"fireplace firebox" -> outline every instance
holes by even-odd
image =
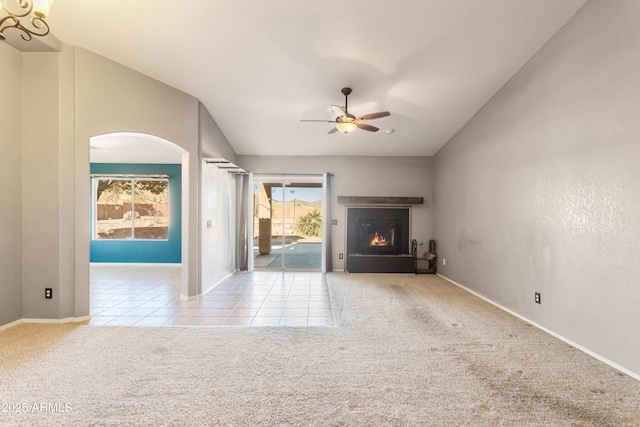
[[[347,271],[352,273],[369,272],[413,272],[415,268],[414,260],[410,252],[410,207],[347,207]]]
[[[400,245],[402,228],[399,220],[393,219],[372,219],[358,218],[356,221],[356,245],[355,252],[362,255],[394,255],[402,253]],[[396,233],[399,236],[396,240]]]

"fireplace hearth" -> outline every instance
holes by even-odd
[[[351,273],[362,273],[366,272],[379,273],[387,272],[392,273],[415,272],[414,256],[410,254],[410,207],[347,207],[347,259],[346,270]]]

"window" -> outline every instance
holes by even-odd
[[[94,199],[95,203],[93,209],[94,239],[102,239],[123,240],[127,239],[144,240],[168,240],[169,193],[168,176],[141,176],[93,176],[93,183]]]

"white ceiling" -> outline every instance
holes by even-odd
[[[184,150],[177,146],[163,139],[149,135],[130,133],[116,133],[92,137],[90,141],[90,163],[143,163],[166,164],[178,164],[182,162],[182,154]]]
[[[237,153],[243,155],[434,155],[584,4],[586,0],[283,0],[193,0],[186,2],[163,0],[55,0],[49,19],[53,34],[66,44],[84,47],[201,99]],[[392,116],[367,122],[382,129],[377,134],[359,130],[347,135],[337,133],[327,136],[331,123],[300,123],[301,119],[333,119],[330,104],[344,104],[341,87],[354,88],[349,100],[350,111],[357,116],[388,109]]]

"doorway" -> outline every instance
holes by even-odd
[[[140,301],[156,292],[168,294],[176,290],[182,295],[188,295],[189,283],[184,279],[189,257],[184,255],[185,240],[183,233],[182,218],[188,216],[188,193],[184,191],[183,181],[188,181],[188,164],[189,154],[179,146],[154,135],[125,132],[115,132],[91,137],[89,141],[89,175],[86,180],[92,184],[87,206],[89,238],[88,264],[90,315],[119,316],[125,308],[137,307],[149,301]],[[153,264],[167,266],[151,274]],[[159,272],[167,272],[166,283],[158,277]],[[180,280],[174,284],[174,277],[177,272]]]
[[[273,270],[321,271],[323,259],[323,205],[324,189],[322,176],[268,176],[254,175],[253,186],[253,264],[255,269]]]

